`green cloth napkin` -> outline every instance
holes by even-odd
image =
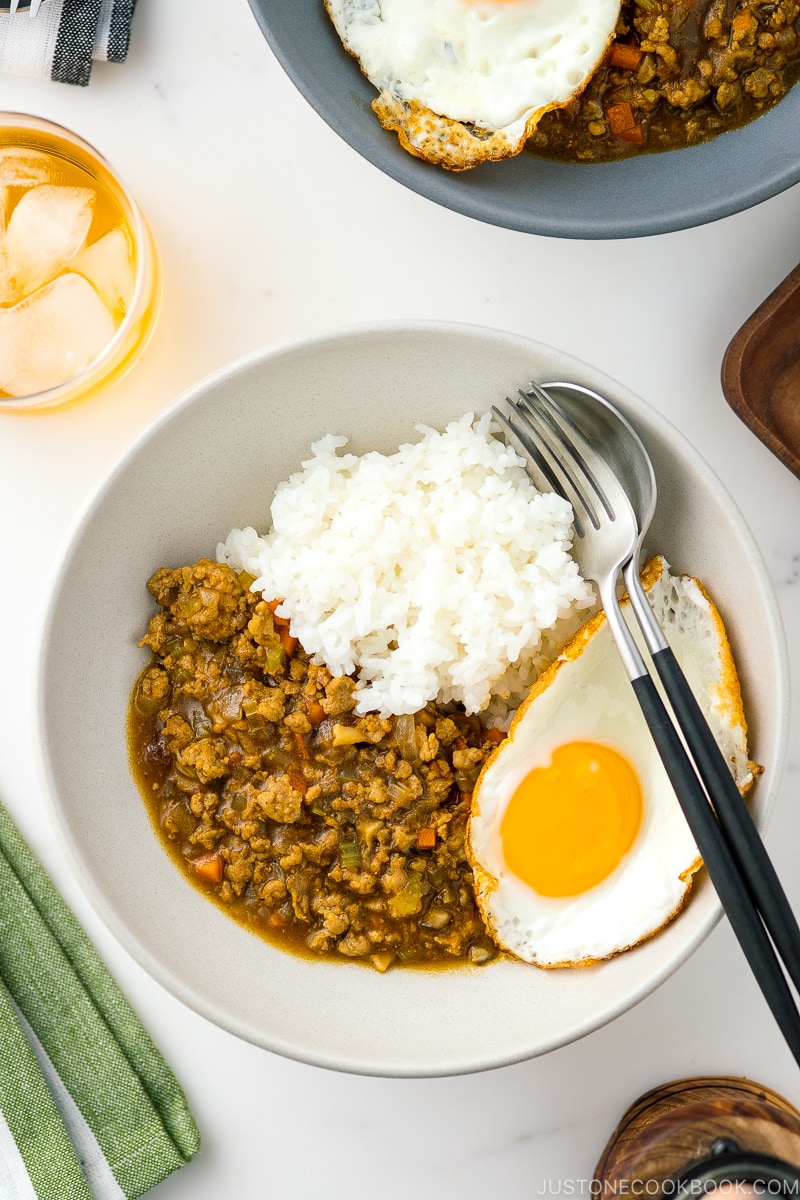
[[[0,804],[0,1195],[3,1200],[120,1200],[138,1197],[188,1161],[200,1147],[199,1135],[180,1086],[111,976],[87,936]]]

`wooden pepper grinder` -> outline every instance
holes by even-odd
[[[743,1194],[800,1195],[800,1112],[784,1098],[767,1087],[743,1078],[717,1076],[682,1079],[661,1086],[643,1095],[627,1110],[610,1139],[595,1170],[593,1197],[703,1195],[719,1186]]]

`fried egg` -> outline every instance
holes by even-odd
[[[702,862],[616,650],[603,613],[588,621],[539,679],[517,712],[508,735],[486,763],[474,789],[467,850],[474,871],[476,896],[485,922],[498,945],[523,960],[545,967],[587,965],[617,954],[655,933],[681,909]],[[651,561],[642,577],[653,608],[744,794],[758,769],[748,758],[746,725],[735,664],[719,613],[700,583],[687,576],[672,576],[662,557]],[[632,630],[635,624],[626,601],[623,607]]]
[[[372,106],[384,128],[396,131],[404,148],[416,156],[453,170],[463,170],[490,159],[501,159],[519,153],[545,111],[567,104],[584,86],[603,57],[615,31],[621,0],[324,0],[344,47],[358,60],[363,72],[380,93]]]

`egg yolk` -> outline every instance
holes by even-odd
[[[534,768],[526,775],[512,795],[502,820],[500,834],[505,862],[511,871],[541,895],[552,897],[576,895],[598,884],[614,870],[635,839],[642,815],[642,798],[639,780],[631,765],[611,747],[588,742],[572,742],[556,748],[548,765]]]

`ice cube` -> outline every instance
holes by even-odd
[[[0,183],[15,187],[29,187],[47,182],[52,176],[53,166],[53,158],[46,153],[22,147],[9,146],[0,149]]]
[[[83,277],[72,272],[65,273],[16,305],[0,311],[0,390],[14,397],[34,394],[60,384],[73,377],[97,357],[114,335],[115,323],[96,291]]]
[[[122,227],[116,227],[82,250],[70,264],[70,269],[80,273],[93,285],[114,317],[119,321],[127,310],[134,288],[134,275],[130,243]]]
[[[15,290],[15,298],[20,300],[56,276],[84,245],[91,225],[95,195],[94,189],[45,184],[32,188],[23,194],[10,215],[5,240],[8,268]]]

